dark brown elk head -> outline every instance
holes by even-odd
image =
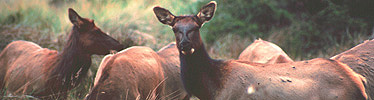
[[[109,35],[105,33],[99,28],[95,25],[94,20],[92,20],[87,18],[83,18],[76,13],[72,8],[69,8],[68,12],[69,14],[69,18],[72,24],[74,24],[73,30],[71,35],[76,35],[77,39],[71,41],[78,41],[79,45],[83,47],[82,49],[90,54],[94,54],[103,55],[110,53],[110,50],[114,50],[119,51],[125,48],[124,47],[123,45],[122,45],[116,40],[109,36]]]
[[[185,55],[189,55],[193,54],[195,50],[200,50],[198,49],[204,48],[203,43],[201,39],[199,30],[203,25],[205,22],[209,21],[213,17],[216,7],[216,2],[213,1],[202,7],[200,11],[197,15],[181,16],[175,16],[168,10],[164,8],[158,7],[154,7],[154,12],[159,21],[164,24],[172,26],[171,27],[174,32],[176,39],[177,46],[180,52]]]

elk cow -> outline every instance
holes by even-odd
[[[201,8],[199,13],[195,15],[174,16],[170,11],[164,8],[158,7],[153,8],[155,14],[158,20],[162,23],[171,26],[175,36],[178,50],[180,54],[181,72],[182,81],[187,92],[197,97],[202,100],[246,100],[250,99],[273,100],[290,100],[321,99],[327,100],[336,99],[359,100],[367,99],[363,81],[363,77],[356,73],[346,65],[334,60],[318,58],[306,61],[276,64],[264,64],[233,60],[217,60],[210,58],[201,39],[199,29],[202,27],[203,23],[208,21],[212,18],[216,8],[216,3],[213,1]]]
[[[101,55],[108,54],[112,50],[122,50],[124,47],[117,41],[102,31],[95,25],[93,20],[80,17],[73,9],[69,8],[68,12],[70,21],[74,25],[62,52],[58,53],[57,51],[43,48],[31,42],[23,41],[14,41],[7,45],[0,55],[0,89],[11,95],[31,95],[41,99],[65,99],[68,91],[78,85],[83,77],[84,78],[91,64],[91,55],[96,54]]]
[[[369,97],[373,98],[374,96],[374,40],[367,40],[367,41],[354,47],[349,50],[346,51],[331,58],[342,62],[342,63],[346,64],[356,72],[360,74],[366,78],[367,80],[367,82],[366,89]]]
[[[132,100],[139,99],[143,100],[164,99],[168,100],[177,99],[188,99],[189,97],[183,88],[183,86],[180,78],[179,61],[178,57],[179,55],[175,45],[175,43],[171,43],[158,51],[158,52],[153,51],[150,47],[142,47],[138,46],[129,48],[118,53],[114,55],[107,55],[102,62],[96,75],[94,85],[92,89],[85,99],[90,100],[121,100],[125,99]]]
[[[280,63],[284,63],[293,62],[293,60],[278,46],[270,42],[262,40],[263,39],[259,39],[257,40],[256,40],[250,45],[240,54],[238,59],[240,60],[244,60],[259,63],[273,64]]]

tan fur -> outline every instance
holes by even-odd
[[[337,99],[342,100],[360,100],[368,98],[365,93],[364,85],[359,75],[354,72],[346,65],[336,61],[317,58],[312,60],[299,62],[268,65],[266,64],[246,63],[242,63],[234,61],[229,61],[225,67],[229,67],[230,71],[224,79],[224,84],[222,89],[216,92],[217,95],[214,96],[214,100],[246,100],[250,99],[257,100],[257,99],[264,100],[314,100],[318,99],[327,100]],[[250,85],[256,91],[250,94],[246,92]]]
[[[99,97],[89,96],[94,98],[87,98],[93,100],[97,99],[100,100],[104,99],[111,100],[117,100],[126,99],[131,100],[140,99],[144,99],[152,95],[155,96],[159,95],[159,91],[155,92],[157,91],[151,92],[157,89],[161,91],[163,87],[162,82],[164,78],[163,73],[159,59],[157,53],[151,49],[146,47],[131,47],[116,54],[110,57],[111,58],[104,59],[103,63],[100,67],[97,75],[98,79],[94,79],[99,82],[95,82],[93,89],[94,94],[89,95],[96,95]]]
[[[96,73],[96,76],[94,80],[94,85],[97,84],[98,84],[100,78],[101,78],[103,71],[105,67],[98,67],[98,69]],[[99,66],[107,66],[107,64],[113,55],[114,54],[109,54],[105,56],[102,60]]]
[[[238,59],[240,60],[244,60],[259,63],[264,63],[271,64],[280,63],[284,63],[293,62],[293,60],[278,46],[270,42],[262,40],[263,39],[260,39],[256,40],[250,45],[240,54]]]
[[[366,80],[363,80],[363,83],[367,83],[366,86],[366,90],[368,94],[369,97],[372,98],[374,97],[374,40],[366,40],[365,42],[358,45],[346,51],[331,58],[342,62],[342,63],[346,64],[356,72],[363,76],[362,78],[365,79],[366,77]]]
[[[32,92],[37,93],[43,92],[45,88],[46,82],[45,77],[46,79],[49,71],[42,71],[47,67],[52,67],[53,63],[48,64],[47,62],[53,61],[57,54],[57,51],[53,50],[44,49],[37,45],[31,42],[23,41],[14,41],[7,46],[3,51],[1,55],[1,65],[3,65],[0,73],[5,73],[0,76],[5,78],[2,80],[4,83],[4,87],[7,87],[7,92],[14,95],[18,95]],[[27,65],[27,67],[23,66]],[[53,59],[46,59],[51,58]],[[32,63],[37,62],[39,63]]]
[[[91,100],[100,100],[104,99],[109,100],[114,100],[125,99],[132,100],[136,99],[139,94],[140,98],[138,99],[157,99],[155,98],[146,98],[150,94],[160,99],[181,99],[186,98],[187,94],[184,89],[180,78],[179,59],[178,60],[179,55],[174,43],[170,43],[170,44],[161,49],[156,53],[151,49],[147,47],[132,47],[113,55],[106,56],[103,60],[96,75],[95,82],[94,86],[86,98],[86,99]],[[157,91],[151,92],[155,89],[160,89]]]
[[[38,86],[30,87],[28,86],[36,84],[35,82],[43,83],[44,81],[42,80],[43,76],[35,75],[36,74],[41,73],[39,72],[43,69],[37,68],[34,67],[37,66],[42,66],[43,62],[42,62],[37,65],[29,67],[24,67],[22,66],[30,63],[26,63],[35,59],[32,58],[39,58],[43,57],[54,56],[55,55],[48,55],[48,52],[55,54],[58,52],[52,50],[44,49],[37,45],[31,42],[23,41],[15,41],[6,46],[8,47],[6,47],[2,52],[0,58],[2,67],[0,68],[1,70],[1,80],[2,82],[0,84],[3,83],[3,87],[8,86],[7,89],[9,91],[16,91],[11,94],[22,94],[26,92],[30,92],[34,89],[31,88],[39,89],[37,90],[43,90],[39,87],[42,87],[46,84],[41,84]],[[23,74],[16,77],[12,77],[8,76],[12,73],[17,74]],[[27,82],[27,81],[34,78],[33,83]],[[16,63],[22,63],[22,65],[17,65]],[[22,73],[24,72],[31,72],[29,73]],[[13,83],[10,86],[9,83]],[[39,91],[33,91],[36,92],[41,92]]]

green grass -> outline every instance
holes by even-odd
[[[256,39],[259,38],[273,42],[278,45],[288,53],[290,57],[296,60],[304,60],[319,57],[328,58],[352,47],[365,40],[373,37],[370,28],[372,24],[364,19],[357,18],[347,14],[349,6],[342,6],[328,0],[322,2],[327,5],[316,11],[308,9],[301,9],[302,12],[292,11],[295,2],[298,3],[298,0],[281,1],[265,0],[237,0],[235,1],[217,0],[218,6],[217,11],[213,19],[202,27],[201,34],[206,44],[207,49],[213,58],[233,59],[237,58],[241,51]],[[66,35],[70,32],[72,25],[68,18],[68,8],[73,8],[83,17],[95,20],[96,25],[123,44],[130,45],[142,45],[150,47],[156,50],[175,40],[174,35],[170,27],[162,24],[157,20],[153,13],[152,8],[157,5],[168,9],[175,15],[197,14],[201,6],[209,2],[209,0],[124,0],[122,1],[112,0],[12,0],[1,0],[0,5],[0,51],[10,42],[16,40],[25,40],[35,42],[43,47],[61,51],[63,45],[66,41]],[[82,84],[70,92],[69,99],[81,99],[86,95],[93,82],[97,68],[103,56],[93,56],[93,63],[88,76]],[[308,1],[304,1],[308,4],[313,4]]]

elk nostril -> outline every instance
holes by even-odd
[[[191,43],[187,40],[183,39],[185,40],[182,40],[179,44],[180,49],[183,50],[187,50],[191,48]]]

